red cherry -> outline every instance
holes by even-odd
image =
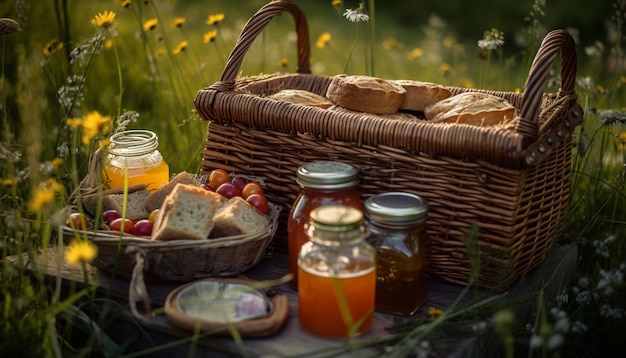
[[[231,183],[232,183],[238,187],[241,191],[248,182],[245,178],[240,177],[236,177],[232,179]]]
[[[116,231],[122,232],[122,222],[123,224],[123,232],[128,233],[132,233],[134,229],[134,224],[132,220],[128,219],[126,219],[118,218],[113,221],[109,226],[111,230]]]
[[[228,183],[224,183],[219,186],[216,190],[217,193],[223,196],[228,199],[229,199],[235,196],[239,196],[241,195],[241,191],[236,185],[229,182]]]
[[[134,228],[132,232],[134,235],[141,236],[151,236],[153,229],[153,222],[150,221],[146,219],[141,219],[143,220],[139,220],[134,224]]]
[[[216,190],[211,185],[207,183],[204,183],[200,185],[202,188],[208,191],[215,192]]]
[[[255,193],[257,194],[252,194],[247,197],[246,200],[247,202],[256,208],[261,212],[265,214],[267,214],[269,210],[269,206],[266,197],[262,194]]]
[[[114,220],[119,218],[121,217],[119,213],[115,210],[105,210],[102,215],[104,220],[107,225],[110,225]]]

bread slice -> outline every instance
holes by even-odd
[[[167,183],[162,186],[158,189],[152,192],[145,202],[146,209],[150,212],[161,207],[165,199],[173,190],[176,185],[180,183],[185,184],[195,184],[196,182],[195,176],[185,171],[178,174]]]
[[[515,107],[505,99],[491,94],[480,92],[465,92],[447,98],[429,105],[425,108],[424,113],[426,120],[436,123],[458,123],[475,125],[480,126],[489,126],[506,123],[515,116]]]
[[[188,240],[203,240],[208,238],[214,226],[213,218],[221,202],[221,195],[204,189],[198,186],[178,183],[166,198],[161,207],[159,214],[158,225],[153,232],[152,240],[175,240],[179,239]]]
[[[112,195],[123,194],[123,188],[118,188],[114,189],[104,190],[100,193],[95,192],[88,194],[82,195],[81,199],[83,207],[87,213],[89,213],[93,217],[95,217],[97,209],[98,201],[99,197],[102,196],[102,198]],[[128,194],[140,191],[144,191],[147,189],[147,185],[143,184],[128,187]],[[106,205],[113,205],[115,200],[112,201],[114,202],[110,202]],[[102,211],[108,210],[104,207]]]
[[[270,225],[270,220],[268,216],[262,213],[245,201],[242,197],[237,196],[228,200],[228,202],[220,208],[214,218],[214,227],[210,238],[215,238],[222,237],[245,234],[252,234],[262,230]]]
[[[449,97],[452,95],[451,91],[440,85],[434,83],[412,80],[396,80],[395,83],[401,85],[407,92],[401,105],[400,106],[400,110],[414,111],[424,111],[425,107],[431,104]]]
[[[326,109],[334,104],[327,98],[311,92],[303,90],[293,89],[285,89],[267,97],[267,98],[284,101],[300,105],[316,107]]]
[[[403,87],[393,82],[370,76],[351,76],[343,74],[334,76],[327,90],[326,96],[335,103],[341,106],[352,110],[376,114],[391,114],[397,112],[405,97],[406,91]]]
[[[133,221],[147,218],[149,214],[145,207],[145,201],[150,194],[150,190],[142,190],[140,191],[136,191],[128,194],[127,198],[126,213],[125,217]],[[116,210],[121,216],[123,212],[123,194],[112,194],[110,195],[103,196],[102,203],[103,212],[107,210]]]

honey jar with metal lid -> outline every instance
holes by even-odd
[[[334,161],[314,161],[303,165],[297,169],[297,182],[301,189],[290,210],[288,221],[288,270],[293,276],[292,284],[297,288],[297,261],[301,246],[308,241],[304,227],[308,223],[311,211],[320,206],[338,204],[353,207],[363,211],[363,203],[358,190],[359,178],[359,168],[347,163]]]
[[[362,333],[369,329],[373,320],[376,278],[376,253],[373,247],[365,241],[368,233],[361,210],[343,205],[325,205],[314,209],[310,215],[310,221],[305,227],[309,241],[303,245],[299,253],[298,266],[298,317],[303,328],[315,335],[332,338],[344,338],[354,334]]]
[[[402,315],[412,315],[425,303],[428,293],[428,280],[426,272],[430,254],[430,244],[425,225],[429,210],[426,200],[417,195],[401,192],[389,192],[371,196],[364,203],[366,216],[371,234],[367,240],[377,250],[376,309],[380,311]]]
[[[102,171],[102,177],[106,187],[110,189],[121,188],[124,186],[125,178],[127,178],[127,185],[130,186],[141,184],[145,184],[149,190],[156,190],[169,181],[169,166],[164,159],[158,148],[159,143],[158,138],[154,132],[146,130],[129,130],[117,133],[111,136],[107,154],[104,161]]]

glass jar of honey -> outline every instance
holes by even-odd
[[[391,192],[371,196],[365,202],[365,212],[371,234],[367,240],[377,251],[376,310],[403,315],[412,315],[425,303],[428,292],[428,279],[425,272],[430,257],[430,243],[428,239],[425,224],[429,210],[427,202],[421,197],[413,194],[398,192]]]
[[[108,189],[123,188],[126,175],[128,182],[128,186],[142,184],[146,184],[149,190],[156,190],[169,181],[169,167],[158,150],[159,143],[156,134],[147,130],[130,130],[118,133],[111,136],[107,155],[103,164],[102,173],[103,180]]]
[[[300,191],[289,213],[288,226],[288,268],[293,277],[292,284],[297,288],[297,262],[300,249],[308,240],[304,227],[308,222],[312,210],[323,205],[339,204],[357,208],[362,211],[364,210],[360,194],[357,188],[359,181],[358,177],[359,171],[355,166],[343,162],[327,161],[314,161],[300,167],[297,172],[297,182],[300,187]]]
[[[364,214],[356,208],[340,205],[328,205],[315,208],[310,215],[310,222],[305,226],[309,241],[302,246],[298,261],[298,317],[303,328],[315,335],[331,338],[343,338],[365,332],[371,326],[374,310],[376,275],[376,251],[365,240],[369,232],[364,224]]]

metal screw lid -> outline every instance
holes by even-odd
[[[363,203],[368,217],[371,221],[378,222],[405,224],[421,222],[426,219],[428,215],[429,207],[425,199],[417,195],[401,192],[389,192],[371,196]]]
[[[358,169],[354,166],[343,162],[327,161],[315,161],[306,164],[300,167],[297,172],[297,183],[303,187],[318,189],[338,189],[347,188],[358,184]]]
[[[155,151],[158,147],[158,138],[154,132],[146,130],[128,130],[112,135],[110,139],[111,141],[109,148],[110,153],[120,156],[128,157],[147,154]]]

